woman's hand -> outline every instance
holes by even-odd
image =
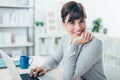
[[[86,43],[91,41],[93,37],[91,33],[89,32],[83,32],[80,37],[78,37],[74,39],[73,38],[73,42],[78,43],[76,44],[81,44]]]
[[[31,78],[33,75],[35,77],[43,75],[46,73],[46,69],[43,65],[42,67],[38,67],[31,69],[30,74]]]

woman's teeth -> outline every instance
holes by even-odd
[[[80,34],[82,33],[80,32],[75,32],[75,34],[79,35]]]

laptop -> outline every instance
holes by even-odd
[[[11,57],[8,56],[7,53],[3,52],[5,51],[0,50],[0,53],[2,57],[5,62],[8,69],[13,79],[14,80],[53,80],[55,79],[48,74],[46,74],[42,76],[36,78],[32,77],[29,77],[31,76],[27,73],[23,74],[19,74],[19,73]]]

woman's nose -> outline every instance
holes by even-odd
[[[78,31],[81,27],[80,26],[80,25],[81,24],[76,24],[75,27]]]

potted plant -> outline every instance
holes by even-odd
[[[39,31],[39,33],[44,33],[45,32],[44,23],[43,21],[36,21],[35,24],[37,27],[37,31]]]
[[[101,18],[97,18],[97,19],[93,21],[93,25],[92,32],[98,32],[96,33],[100,32],[100,31],[102,27],[102,19]]]
[[[36,26],[40,26],[43,27],[44,25],[45,24],[41,21],[37,21],[35,22]]]

